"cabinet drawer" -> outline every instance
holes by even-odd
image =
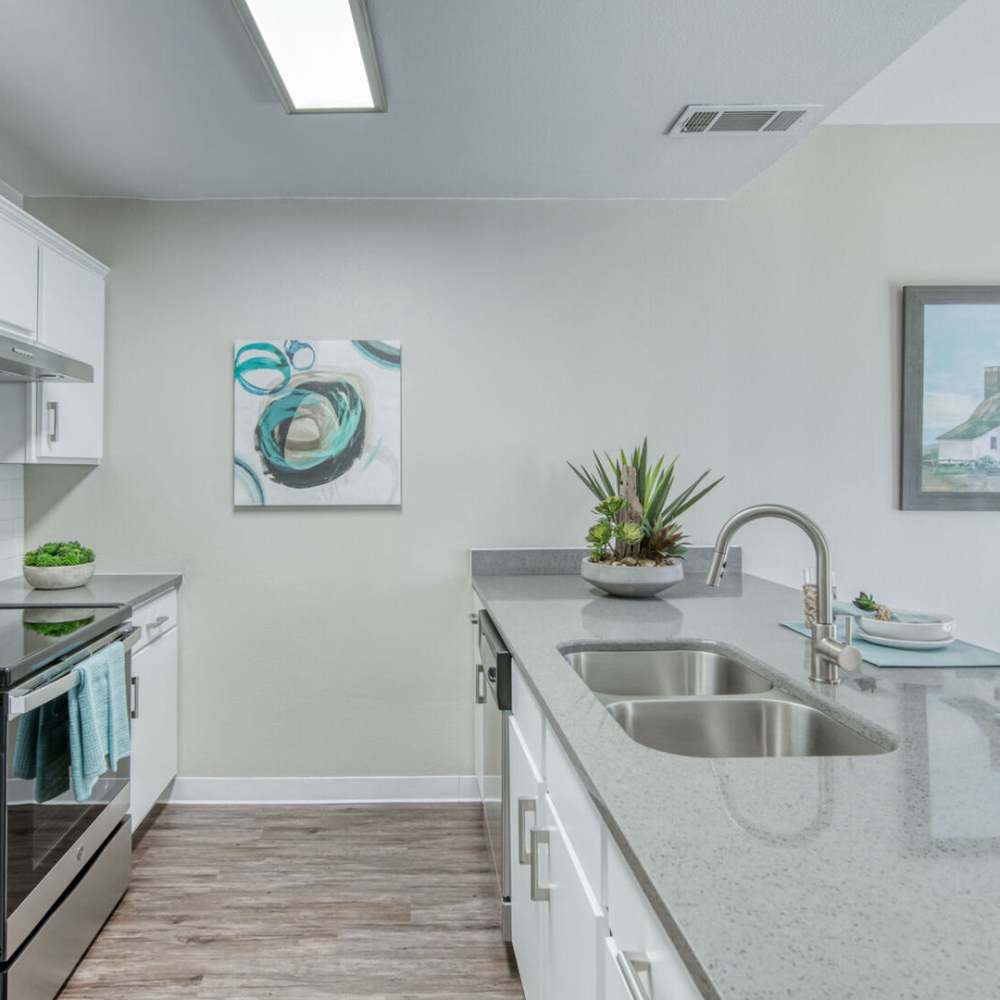
[[[632,873],[616,844],[608,836],[608,913],[610,930],[619,949],[629,955],[634,962],[648,961],[648,971],[640,977],[649,995],[649,1000],[702,1000],[702,996],[656,914]]]
[[[37,331],[38,285],[38,245],[35,239],[19,228],[0,218],[0,324],[9,331],[34,339]]]
[[[178,611],[177,591],[174,589],[146,603],[134,608],[132,622],[141,629],[141,636],[134,648],[136,652],[177,625]]]
[[[544,736],[547,790],[558,812],[590,887],[602,905],[606,903],[604,888],[603,857],[604,824],[588,792],[551,726],[546,726]]]
[[[514,661],[511,681],[512,691],[512,713],[517,722],[529,753],[545,778],[545,763],[543,753],[543,714],[528,683],[524,677],[520,666]]]

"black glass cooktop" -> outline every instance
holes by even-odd
[[[95,639],[127,617],[125,607],[119,605],[98,607],[22,607],[0,606],[0,686],[7,687],[19,682],[32,673],[65,653]]]

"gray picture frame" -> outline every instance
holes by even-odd
[[[922,489],[924,372],[924,308],[931,304],[969,304],[1000,305],[1000,286],[908,286],[903,288],[902,401],[901,440],[900,505],[902,510],[1000,510],[1000,492],[927,492]]]

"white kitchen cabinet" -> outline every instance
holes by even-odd
[[[178,766],[178,630],[175,625],[154,638],[132,654],[132,699],[131,809],[133,830],[138,828],[160,796],[177,774]]]
[[[545,822],[548,833],[547,844],[539,849],[540,876],[548,894],[548,902],[539,905],[543,908],[543,946],[545,996],[549,999],[598,1000],[603,973],[602,944],[607,933],[605,915],[590,887],[550,797],[545,795]]]
[[[642,979],[649,1000],[701,1000],[701,996],[680,956],[631,871],[616,844],[609,842],[607,848],[608,909],[610,928],[618,948],[628,957],[634,974]],[[647,965],[646,972],[642,971],[643,962]]]
[[[39,463],[99,463],[103,453],[104,347],[105,339],[105,281],[103,275],[85,267],[47,246],[41,252],[39,342],[93,366],[95,380],[91,383],[41,383],[34,386],[33,457]]]
[[[531,900],[530,831],[539,826],[539,811],[544,793],[540,772],[528,749],[515,717],[509,721],[510,834],[511,866],[511,917],[512,943],[517,959],[525,1000],[541,1000],[544,996],[543,932],[544,906]]]
[[[510,832],[512,941],[526,1000],[701,1000],[701,995],[678,952],[611,835],[570,758],[516,661],[512,678],[512,713],[509,723]],[[542,894],[548,899],[532,899],[532,865]]]
[[[8,219],[0,217],[0,326],[7,332],[34,339],[37,331],[38,291],[38,242],[32,235]]]
[[[97,464],[103,453],[104,343],[105,331],[105,280],[108,268],[18,207],[0,197],[0,330],[36,341],[94,366],[94,383],[56,383],[0,384],[0,463]]]

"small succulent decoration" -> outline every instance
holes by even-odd
[[[77,541],[46,543],[26,553],[24,557],[25,566],[47,567],[79,565],[93,562],[95,558],[93,550],[83,546]]]
[[[594,470],[567,464],[599,502],[593,511],[600,519],[589,529],[586,540],[591,552],[591,561],[633,566],[668,564],[683,556],[686,550],[679,517],[722,482],[722,477],[699,489],[709,472],[702,473],[693,483],[671,499],[670,494],[674,484],[676,457],[666,465],[663,455],[650,465],[646,439],[628,456],[623,449],[616,460],[606,453],[603,459],[594,451]]]
[[[873,596],[862,591],[853,601],[854,606],[863,611],[874,613],[877,619],[883,621],[891,621],[893,617],[891,609],[875,600]]]

